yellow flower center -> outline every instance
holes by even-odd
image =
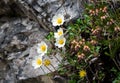
[[[44,60],[44,64],[45,66],[49,66],[51,64],[50,60]]]
[[[46,50],[46,46],[45,45],[41,45],[40,50],[41,48],[42,53],[43,52]]]
[[[58,24],[61,24],[62,22],[62,18],[58,18],[57,21]]]
[[[36,62],[37,65],[41,65],[42,64],[42,60],[41,59],[37,59]]]
[[[83,70],[79,72],[79,76],[82,78],[86,76],[86,71]]]
[[[58,34],[59,36],[63,34],[62,31],[58,31]]]
[[[61,39],[57,42],[62,45],[64,43],[64,39]]]

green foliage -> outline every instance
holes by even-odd
[[[68,83],[77,83],[76,80],[72,79],[73,80],[69,80]]]
[[[118,74],[117,72],[117,77],[115,79],[112,83],[120,83],[120,71]]]
[[[98,74],[98,78],[99,80],[103,80],[105,76],[105,74],[101,71],[99,71]]]
[[[94,79],[94,80],[91,81],[95,83],[95,80],[99,81],[100,82],[105,79],[106,73],[105,74],[102,70],[102,68],[96,68],[96,64],[97,66],[99,65],[99,61],[96,61],[96,58],[100,58],[98,57],[102,54],[99,53],[105,52],[103,54],[107,55],[105,56],[110,56],[111,59],[115,58],[116,54],[120,48],[120,22],[120,15],[117,10],[113,10],[110,7],[110,6],[109,2],[97,2],[93,3],[85,4],[85,9],[83,13],[83,18],[78,18],[75,23],[70,23],[65,30],[65,34],[66,42],[65,49],[64,53],[61,48],[59,51],[63,56],[64,59],[60,66],[58,70],[59,74],[68,76],[69,80],[69,83],[77,83],[89,81],[88,77],[93,76],[91,77],[94,77],[89,80]],[[87,73],[86,78],[80,78],[79,74],[77,73],[81,70],[85,70]],[[53,38],[53,34],[51,31],[50,33],[47,37],[48,40],[52,40]],[[117,83],[120,78],[120,74],[119,77],[117,77],[113,83]],[[94,63],[93,68],[92,70],[91,66],[91,63]],[[68,62],[67,63],[67,65],[62,64],[62,63],[66,63],[64,61]],[[88,75],[89,72],[92,75]],[[102,63],[103,65],[102,61],[100,64]],[[114,11],[114,13],[112,12]]]
[[[54,33],[53,32],[49,32],[49,33],[46,37],[47,40],[52,40],[54,37]]]
[[[120,83],[120,71],[116,70],[114,67],[111,69],[112,73],[113,71],[115,75],[116,73],[116,78],[111,82],[114,83]]]
[[[111,47],[110,48],[110,54],[109,54],[111,58],[114,58],[117,53],[117,52],[120,48],[120,37],[116,38],[114,38],[110,43]]]

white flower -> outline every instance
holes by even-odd
[[[34,69],[39,68],[42,64],[42,57],[40,56],[36,56],[32,62],[32,67],[33,65]]]
[[[39,45],[38,43],[37,52],[38,53],[42,55],[43,56],[46,52],[47,54],[47,47],[48,47],[45,42],[42,41]]]
[[[64,16],[61,14],[57,14],[59,15],[53,16],[52,22],[53,26],[59,26],[63,24],[64,22]]]
[[[54,37],[57,38],[58,38],[62,36],[63,36],[63,30],[64,29],[60,28],[57,30],[58,31],[54,33]]]
[[[61,37],[56,39],[55,47],[56,46],[58,46],[58,48],[64,47],[66,40],[63,36]]]

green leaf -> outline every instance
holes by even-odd
[[[47,40],[52,40],[50,39],[54,38],[54,33],[52,32],[50,32],[46,37]]]
[[[80,18],[76,20],[78,21],[76,23],[78,24],[82,24],[83,23],[81,19]]]
[[[100,47],[101,46],[97,46],[96,48],[96,52],[99,53]]]
[[[69,79],[68,83],[77,83],[76,80],[72,80],[74,79],[70,80]]]

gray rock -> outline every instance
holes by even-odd
[[[32,7],[32,9],[26,9],[27,10],[31,11],[32,13],[31,12],[31,17],[35,20],[36,19],[37,19],[40,25],[44,28],[48,28],[49,31],[49,27],[50,29],[52,25],[51,24],[51,19],[54,15],[62,13],[61,14],[65,15],[64,16],[68,15],[69,17],[70,18],[66,18],[66,22],[68,22],[72,19],[75,19],[80,16],[80,15],[83,10],[82,6],[81,1],[77,0],[21,0],[23,1],[19,0],[20,3],[24,3],[26,6],[28,8],[28,6]],[[33,18],[34,17],[33,14],[36,16],[37,16],[37,18]],[[30,11],[28,15],[30,18]],[[25,10],[24,7],[23,9]]]
[[[59,13],[63,14],[65,17],[66,15],[70,17],[68,18],[66,18],[66,23],[70,21],[71,19],[75,19],[80,16],[82,11],[83,11],[83,5],[81,3],[84,1],[76,0],[11,0],[13,1],[9,0],[1,0],[0,3],[1,3],[0,6],[3,2],[4,4],[4,6],[7,7],[7,11],[4,7],[3,10],[1,7],[0,11],[2,11],[0,12],[5,11],[5,14],[8,13],[8,15],[11,15],[7,12],[9,12],[14,15],[19,14],[17,15],[23,16],[27,16],[29,18],[34,20],[39,23],[39,25],[43,28],[47,30],[51,30],[50,29],[52,26],[51,22],[51,18],[55,15]],[[3,14],[4,14],[4,13],[0,13],[0,15]],[[11,12],[14,11],[16,12]]]
[[[43,58],[43,60],[48,59],[50,60],[52,65],[48,67],[48,68],[43,65],[41,68],[36,69],[35,70],[31,64],[33,58],[38,55],[36,51],[36,47],[38,42],[45,41],[47,43],[48,47],[48,49],[51,49],[51,45],[50,42],[45,39],[45,37],[47,34],[48,33],[44,30],[43,29],[39,30],[38,24],[32,21],[30,21],[27,19],[15,19],[12,21],[11,19],[11,22],[8,22],[2,25],[1,31],[2,35],[4,33],[6,33],[1,44],[0,48],[3,55],[5,61],[7,61],[7,65],[9,66],[9,69],[4,72],[5,74],[1,77],[2,81],[1,82],[5,83],[9,82],[10,83],[15,83],[17,81],[30,78],[36,77],[42,75],[43,75],[56,71],[58,67],[58,65],[62,59],[62,58],[59,53],[54,56],[52,55],[48,56],[46,54]],[[5,26],[5,24],[9,24],[9,26]],[[30,27],[30,29],[27,28]],[[8,28],[7,29],[7,30],[4,29]],[[59,62],[58,60],[59,58]],[[1,71],[3,71],[2,69]],[[0,74],[2,74],[1,72]]]
[[[7,12],[5,11],[6,13],[11,12],[11,10],[17,11],[11,13],[18,14],[18,11],[20,16],[25,16],[25,18],[21,17],[22,18],[1,18],[0,21],[0,60],[2,61],[6,61],[6,63],[4,65],[3,69],[0,69],[0,76],[1,74],[0,81],[1,79],[0,83],[15,83],[19,81],[20,80],[38,77],[38,76],[47,74],[53,72],[57,70],[61,60],[62,60],[62,58],[58,52],[57,54],[48,56],[46,54],[43,58],[43,60],[46,59],[50,59],[52,63],[53,66],[50,65],[47,69],[45,66],[40,66],[42,67],[35,70],[34,70],[31,64],[31,62],[32,58],[36,55],[38,55],[36,51],[36,44],[42,41],[45,41],[47,44],[49,48],[47,49],[51,49],[52,45],[45,39],[45,36],[49,33],[45,30],[53,30],[51,20],[53,16],[60,13],[63,14],[66,18],[66,23],[67,23],[71,20],[73,20],[80,16],[81,13],[83,9],[82,10],[82,6],[81,2],[78,2],[81,0],[11,0],[1,0],[0,2],[0,6],[3,2],[4,4],[4,6],[2,10],[0,7],[0,11],[3,11],[5,6],[9,9],[6,10],[10,10]],[[3,13],[0,13],[0,15],[4,15],[4,11]],[[17,7],[13,7],[14,4]],[[35,20],[33,21],[29,20],[31,19]],[[0,67],[2,67],[1,65],[0,63]],[[58,60],[59,58],[59,62]],[[8,70],[7,68],[8,66]]]

